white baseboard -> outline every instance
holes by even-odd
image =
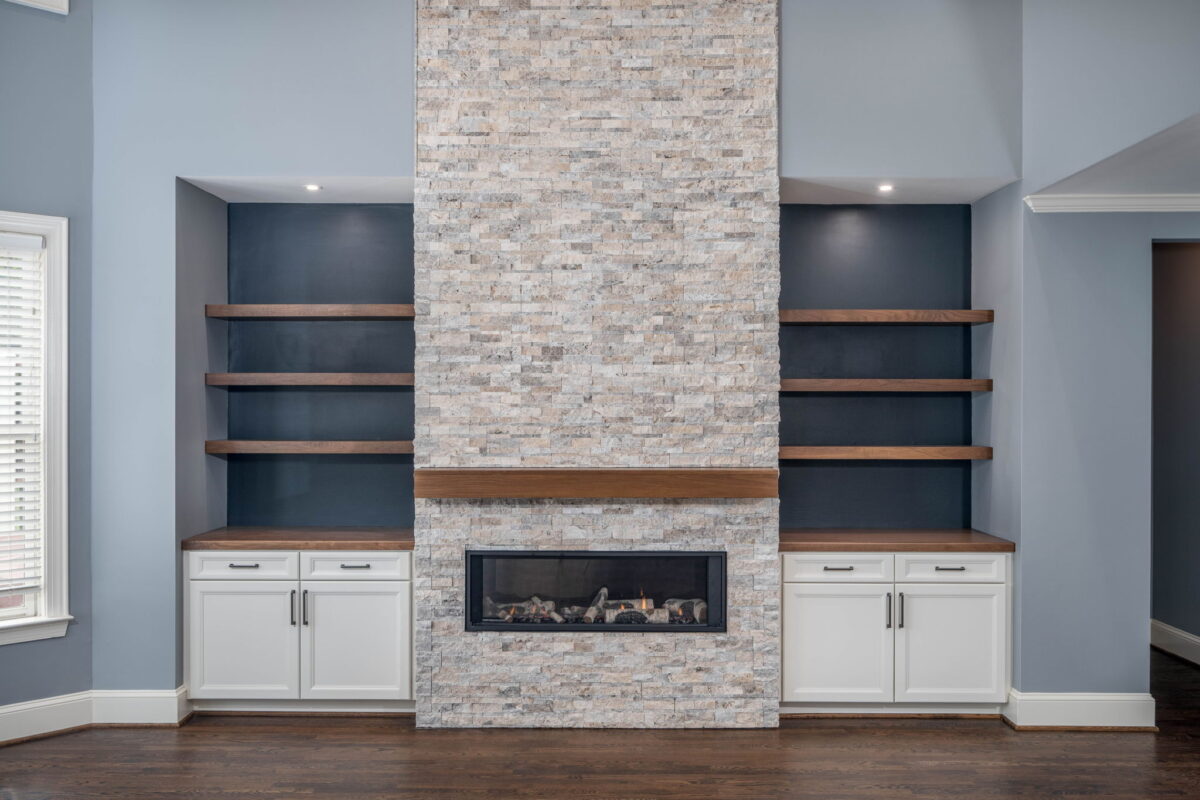
[[[415,712],[415,702],[411,700],[390,701],[386,700],[349,700],[345,701],[323,700],[211,700],[197,699],[190,702],[193,710],[197,712],[296,713],[349,713],[372,714],[407,714]]]
[[[96,724],[176,724],[190,713],[190,705],[187,700],[185,686],[172,690],[95,690],[91,692],[93,705],[92,722]]]
[[[1010,699],[1003,712],[1004,717],[1016,727],[1087,728],[1131,728],[1146,729],[1155,727],[1155,701],[1151,695],[1143,693],[1028,693],[1010,689]]]
[[[172,690],[129,691],[121,690],[92,690],[14,704],[0,707],[0,743],[34,737],[94,724],[176,724],[191,712],[184,687]]]
[[[1151,620],[1151,644],[1167,652],[1196,664],[1200,664],[1200,637],[1157,620]]]
[[[864,715],[874,716],[878,715],[903,716],[922,715],[960,716],[969,715],[1000,716],[1003,706],[995,703],[811,703],[782,702],[779,708],[780,715],[798,714],[803,715],[843,715],[847,716]]]
[[[92,718],[91,692],[86,691],[9,705],[0,706],[0,743],[37,736],[56,731],[66,730],[91,724]]]

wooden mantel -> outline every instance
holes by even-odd
[[[653,498],[662,499],[710,498],[778,498],[778,470],[774,468],[612,468],[608,469],[554,468],[532,469],[518,468],[463,469],[455,468],[427,468],[414,470],[414,497],[419,498],[444,499],[540,498],[579,499]]]

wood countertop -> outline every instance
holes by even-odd
[[[1014,552],[1017,546],[1011,541],[972,529],[853,529],[845,528],[811,529],[781,529],[779,548],[781,552]]]
[[[779,552],[1015,552],[1014,542],[971,529],[832,529],[785,529],[780,532]],[[234,527],[221,528],[187,538],[181,544],[183,550],[411,550],[414,546],[413,529],[382,527]]]
[[[235,527],[220,528],[184,539],[181,544],[183,550],[413,550],[414,544],[412,528],[368,527]]]

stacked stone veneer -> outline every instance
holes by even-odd
[[[775,0],[418,0],[416,240],[416,467],[776,467],[778,448],[778,218]],[[420,726],[775,726],[779,694],[778,506],[776,500],[610,501],[417,501],[415,568],[417,720]],[[464,632],[464,549],[722,549],[728,551],[729,629],[725,634]]]

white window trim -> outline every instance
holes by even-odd
[[[10,0],[11,2],[65,15],[69,13],[69,0]]]
[[[44,565],[43,612],[40,616],[0,622],[0,645],[10,644],[64,636],[71,617],[69,613],[68,506],[68,218],[0,211],[0,230],[42,236],[46,241],[45,328],[45,427]]]

